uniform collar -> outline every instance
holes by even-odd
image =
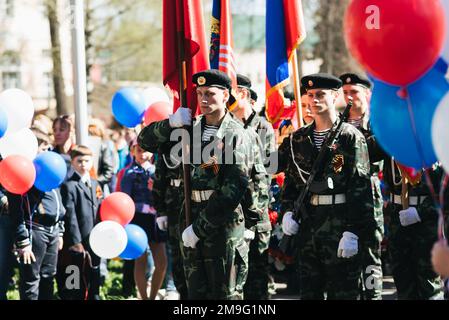
[[[230,112],[226,111],[226,113],[215,135],[215,137],[219,139],[223,139],[227,128],[229,125],[233,120],[232,115],[231,117]],[[198,126],[203,126],[205,123],[205,118],[202,114],[195,119],[194,126],[193,124],[194,129],[198,129]]]

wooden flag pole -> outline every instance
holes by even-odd
[[[293,76],[294,92],[296,104],[296,112],[298,123],[298,128],[300,128],[304,125],[301,104],[300,84],[299,73],[299,67],[297,59],[298,58],[296,49],[294,49],[292,55],[292,68]]]
[[[186,74],[187,62],[185,56],[185,51],[184,44],[185,40],[184,29],[184,5],[183,7],[184,0],[177,0],[177,6],[179,14],[179,29],[177,34],[178,54],[178,60],[179,80],[180,86],[179,91],[180,107],[188,108],[187,103],[187,83]],[[191,188],[190,165],[189,166],[190,151],[189,126],[185,126],[182,135],[182,148],[183,168],[184,190],[184,197],[185,199],[184,204],[185,208],[186,228],[191,224]]]

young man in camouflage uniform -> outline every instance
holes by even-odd
[[[245,299],[256,300],[264,300],[268,299],[268,248],[270,237],[271,225],[268,214],[269,196],[269,186],[272,178],[266,174],[263,160],[266,159],[268,165],[269,157],[274,150],[274,132],[270,124],[262,118],[252,109],[250,88],[251,86],[251,81],[248,77],[238,74],[237,79],[238,89],[237,91],[239,103],[232,111],[235,117],[239,120],[254,142],[252,145],[255,149],[256,163],[251,173],[251,181],[247,192],[242,203],[245,217],[245,238],[250,244],[248,277],[244,289],[244,295]]]
[[[300,293],[301,299],[324,299],[326,293],[328,299],[357,299],[359,295],[359,282],[361,270],[358,239],[365,230],[374,228],[375,224],[372,201],[373,198],[369,173],[370,169],[368,151],[365,139],[361,133],[351,125],[343,123],[341,127],[341,133],[333,144],[328,150],[311,186],[305,205],[306,210],[300,213],[300,221],[296,222],[292,217],[295,202],[304,187],[313,164],[326,137],[338,120],[335,108],[339,88],[343,85],[338,78],[327,74],[314,74],[302,78],[301,83],[307,90],[309,105],[314,121],[309,125],[301,128],[285,139],[279,149],[279,171],[285,171],[286,176],[282,198],[282,210],[284,214],[282,223],[284,233],[288,235],[296,234],[301,288]]]
[[[159,229],[166,231],[168,230],[169,239],[169,244],[171,251],[171,258],[173,277],[176,288],[180,295],[180,300],[188,299],[187,287],[184,272],[182,255],[180,249],[180,225],[179,223],[182,206],[184,199],[184,190],[182,182],[181,160],[170,158],[170,152],[161,148],[158,153],[158,157],[156,164],[155,178],[152,191],[154,200],[154,204],[158,215],[157,221]]]
[[[360,235],[359,243],[362,267],[362,276],[364,289],[362,298],[368,300],[382,300],[382,277],[381,244],[384,233],[383,202],[380,185],[380,180],[378,176],[381,167],[384,154],[383,150],[379,147],[371,130],[369,122],[369,103],[368,101],[372,84],[369,80],[353,73],[345,73],[338,78],[344,83],[342,87],[346,103],[352,98],[353,105],[350,111],[348,122],[356,127],[364,136],[367,142],[370,160],[370,168],[371,185],[373,192],[373,201],[370,201],[368,205],[374,205],[374,210],[375,218],[377,223],[375,228]]]
[[[438,224],[438,215],[435,209],[432,197],[422,172],[416,177],[407,177],[405,170],[400,170],[398,166],[391,158],[386,158],[384,168],[384,180],[390,193],[390,202],[386,210],[390,216],[389,233],[389,251],[391,258],[392,273],[397,291],[398,299],[417,300],[443,300],[443,285],[439,276],[434,272],[431,262],[431,250],[433,245],[438,238],[437,230]],[[428,169],[431,180],[437,194],[444,171],[439,165],[435,165]],[[403,202],[403,189],[408,191],[408,204]]]
[[[244,217],[240,203],[249,183],[249,168],[247,156],[251,151],[244,129],[226,110],[226,104],[230,97],[231,79],[219,70],[207,70],[193,75],[193,81],[197,86],[198,101],[203,115],[196,118],[192,127],[193,137],[191,154],[194,160],[191,165],[192,207],[192,222],[182,231],[184,266],[190,299],[242,299],[244,282],[247,275],[248,247],[243,238],[244,230]],[[139,136],[139,143],[143,148],[154,152],[163,145],[173,143],[169,138],[175,129],[192,124],[191,109],[181,108],[167,120],[154,123],[143,129]],[[201,155],[201,161],[195,160]]]

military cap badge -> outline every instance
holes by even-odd
[[[197,81],[198,85],[202,86],[203,85],[206,83],[206,78],[203,76],[199,76],[201,77],[198,77]]]
[[[344,156],[339,154],[336,154],[332,160],[332,162],[333,168],[335,173],[340,173],[342,170],[344,163]]]
[[[346,80],[346,83],[350,83],[352,80],[349,76]]]
[[[314,84],[312,80],[309,80],[308,83],[309,87],[312,87]]]

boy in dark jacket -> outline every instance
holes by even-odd
[[[97,215],[102,196],[101,189],[96,180],[92,179],[89,174],[92,167],[92,153],[90,149],[84,146],[79,145],[71,149],[71,164],[74,172],[61,187],[61,193],[66,212],[65,222],[66,230],[64,238],[65,245],[69,252],[72,262],[80,267],[80,275],[82,279],[79,286],[73,286],[73,288],[68,288],[65,283],[61,298],[74,299],[78,300],[80,299],[99,300],[100,274],[99,266],[100,262],[100,258],[91,250],[89,242],[89,235],[95,225],[99,220]]]
[[[46,192],[42,192],[34,187],[24,195],[8,194],[9,211],[13,222],[14,229],[16,233],[16,247],[18,248],[20,263],[20,283],[19,287],[21,300],[49,300],[53,299],[53,281],[56,271],[58,252],[62,247],[62,238],[64,231],[64,224],[63,220],[65,212],[60,193],[59,188]]]

